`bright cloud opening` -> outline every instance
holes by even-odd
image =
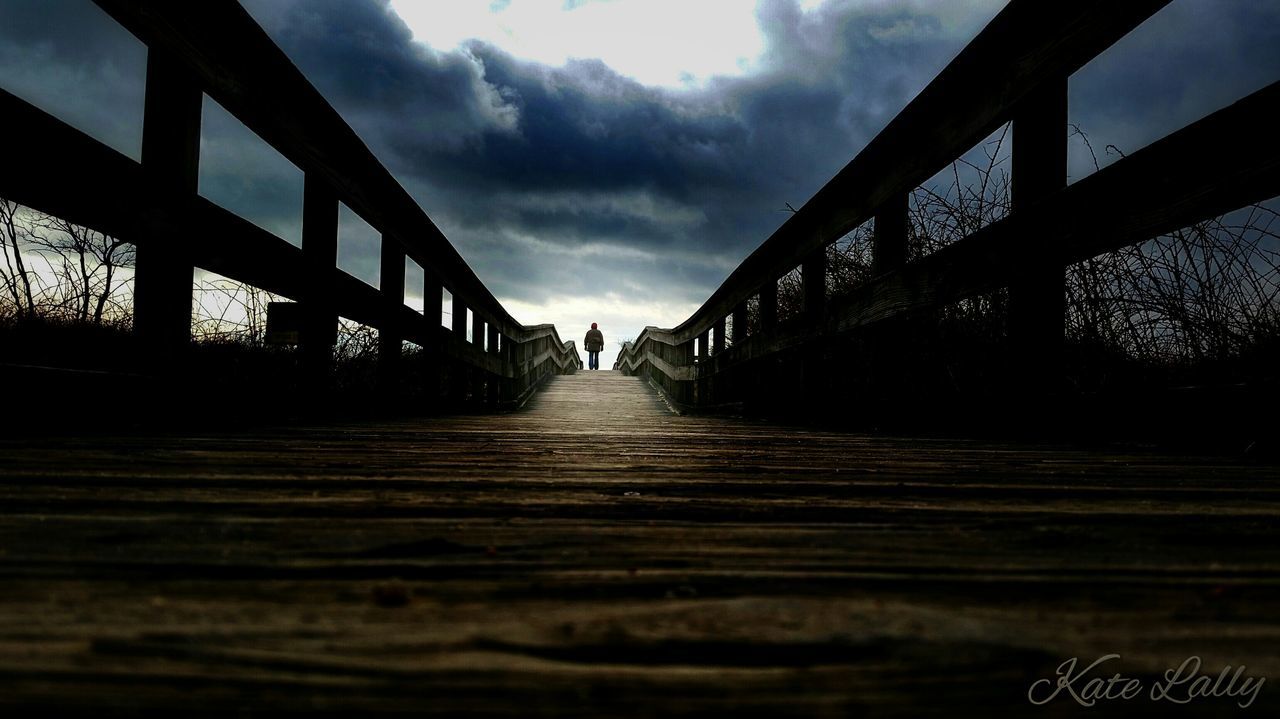
[[[391,6],[413,32],[416,39],[440,51],[450,51],[474,39],[492,44],[517,57],[559,67],[572,58],[597,58],[620,73],[649,86],[693,87],[715,76],[739,76],[749,71],[764,49],[764,37],[755,19],[755,0],[718,0],[714,2],[689,2],[685,0],[585,0],[579,3],[562,0],[512,0],[508,3],[485,0],[455,0],[446,4],[421,0],[391,0]]]
[[[600,354],[600,369],[611,369],[619,352],[622,340],[634,340],[646,326],[673,327],[684,321],[697,309],[698,305],[692,303],[636,302],[613,292],[607,292],[597,297],[565,297],[549,303],[537,304],[510,298],[499,298],[503,305],[516,320],[526,325],[554,324],[563,341],[574,341],[585,364],[587,358],[583,345],[584,335],[594,321],[605,336],[605,348]]]

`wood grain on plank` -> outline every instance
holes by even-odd
[[[1117,671],[1150,679],[1195,654],[1211,669],[1246,664],[1252,677],[1280,670],[1279,492],[1274,468],[1205,457],[1169,457],[1142,451],[852,435],[724,418],[673,416],[641,380],[606,371],[557,377],[522,412],[245,431],[0,440],[0,709],[46,708],[74,714],[367,713],[474,712],[517,715],[723,714],[817,716],[1027,713],[1026,689],[1066,659],[1120,653]],[[1189,714],[1217,715],[1235,706],[1227,699],[1205,699],[1184,707]],[[1074,703],[1054,702],[1036,715],[1073,716]],[[1135,710],[1131,703],[1096,709],[1101,715]],[[1257,706],[1275,705],[1264,689]]]

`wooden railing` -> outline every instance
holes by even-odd
[[[674,329],[647,328],[619,354],[615,369],[649,377],[678,407],[705,407],[761,400],[771,404],[814,405],[828,400],[834,374],[892,364],[904,337],[891,328],[960,300],[999,288],[1008,288],[1008,341],[1017,367],[1051,368],[1064,343],[1065,266],[1280,194],[1280,139],[1274,131],[1275,108],[1280,106],[1280,82],[1267,87],[1067,187],[1067,77],[1168,3],[1164,0],[1065,3],[1013,0],[897,117],[805,205],[751,254],[691,317]],[[1009,215],[932,254],[907,262],[908,193],[1007,122],[1012,122],[1012,208]],[[873,218],[873,279],[834,301],[826,298],[825,247]],[[796,321],[778,323],[778,279],[800,267],[804,308]],[[863,358],[822,352],[835,339],[862,348]],[[748,301],[756,298],[755,320],[747,330]],[[732,346],[726,349],[726,324],[732,325]],[[837,366],[820,366],[821,355]]]
[[[524,326],[513,320],[425,213],[246,11],[234,2],[141,2],[133,0],[94,0],[106,12],[148,46],[148,57],[141,162],[136,162],[6,92],[0,91],[0,116],[13,143],[0,172],[0,196],[129,241],[137,245],[133,325],[156,357],[169,364],[190,341],[194,267],[202,268],[301,303],[300,352],[307,374],[322,380],[331,366],[340,316],[379,329],[379,367],[386,388],[395,387],[404,339],[422,346],[427,382],[444,375],[452,379],[445,393],[492,403],[519,403],[549,373],[571,373],[582,365],[575,344],[561,341],[552,325]],[[301,249],[197,195],[202,94],[209,96],[304,172]],[[339,203],[343,203],[381,233],[381,286],[378,290],[336,268]],[[423,314],[404,305],[406,256],[425,269]],[[452,295],[452,328],[441,327],[443,287]],[[467,341],[468,309],[472,316],[472,341]]]

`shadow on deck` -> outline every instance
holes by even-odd
[[[978,442],[877,437],[797,429],[723,418],[673,416],[640,379],[609,372],[586,372],[554,379],[522,412],[232,433],[0,441],[0,575],[0,707],[88,715],[223,715],[229,712],[410,714],[472,712],[517,715],[1000,715],[1068,716],[1172,709],[1143,697],[1084,709],[1063,696],[1040,708],[1028,704],[1027,689],[1068,659],[1120,654],[1103,672],[1141,678],[1145,685],[1195,655],[1213,677],[1227,664],[1267,678],[1280,671],[1280,496],[1273,469],[1215,459]],[[1179,709],[1209,716],[1235,710],[1242,697],[1210,697]],[[1276,704],[1269,686],[1261,690],[1254,713]]]

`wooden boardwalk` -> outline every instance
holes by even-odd
[[[1227,664],[1280,683],[1280,491],[1275,467],[1147,453],[847,435],[728,419],[674,416],[641,380],[606,371],[556,378],[521,412],[354,425],[117,437],[0,439],[0,710],[85,715],[262,715],[290,713],[581,715],[857,716],[976,715],[1064,716],[1161,713],[1175,707],[1143,697],[1084,709],[1063,696],[1043,707],[1028,704],[1027,689],[1067,659],[1119,654],[1107,670],[1149,681],[1195,655],[1214,676]],[[1196,699],[1182,710],[1209,717],[1238,711],[1235,698]],[[1280,690],[1267,684],[1250,710],[1261,717],[1276,707]]]

